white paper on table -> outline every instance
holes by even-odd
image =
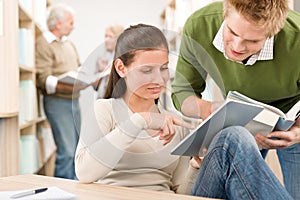
[[[16,200],[50,200],[48,199],[55,200],[74,200],[76,199],[76,195],[70,193],[63,190],[59,188],[54,186],[55,187],[49,187],[47,191],[36,194],[31,195],[22,197],[15,199]],[[31,190],[15,190],[13,191],[6,191],[0,192],[0,199],[3,200],[11,200],[14,198],[10,198],[11,196],[22,192],[29,191]],[[32,189],[33,190],[37,188]]]

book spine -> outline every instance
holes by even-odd
[[[285,118],[280,117],[279,118],[274,128],[274,131],[286,131],[290,129],[295,122],[296,121],[288,120],[283,119]]]

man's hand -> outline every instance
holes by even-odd
[[[298,118],[298,119],[292,127],[287,131],[276,131],[272,132],[266,136],[264,136],[261,134],[256,134],[255,138],[258,145],[260,147],[263,149],[279,149],[283,148],[288,147],[295,144],[300,143],[300,118]],[[277,138],[278,139],[273,139],[273,138]]]
[[[184,100],[182,105],[181,108],[182,113],[187,116],[190,117],[200,118],[204,120],[205,119],[211,114],[213,110],[211,102],[207,101],[195,96],[192,96],[188,97]]]

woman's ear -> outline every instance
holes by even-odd
[[[125,67],[123,62],[122,60],[118,58],[118,59],[115,60],[114,63],[115,68],[117,73],[118,73],[120,77],[124,78],[126,74],[126,67]]]

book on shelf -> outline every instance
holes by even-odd
[[[32,135],[23,135],[20,137],[20,141],[19,145],[20,149],[19,148],[20,154],[20,173],[23,174],[31,173],[35,173],[38,168],[39,168],[38,153],[38,141],[34,134],[30,134]]]
[[[19,83],[19,124],[21,125],[29,121],[34,120],[37,116],[37,98],[36,87],[33,81],[34,80],[21,80]]]
[[[277,108],[252,99],[235,91],[230,91],[224,103],[199,125],[186,136],[170,153],[174,155],[195,156],[195,155],[202,156],[204,155],[214,136],[219,132],[229,126],[243,126],[249,130],[254,135],[258,133],[266,134],[271,132],[274,130],[288,130],[296,121],[300,114],[300,101],[293,106],[286,114]]]
[[[34,66],[34,33],[32,29],[24,28],[19,28],[18,35],[18,51],[19,49],[18,56],[19,57],[18,60],[19,64],[23,65],[27,67],[33,68]]]

